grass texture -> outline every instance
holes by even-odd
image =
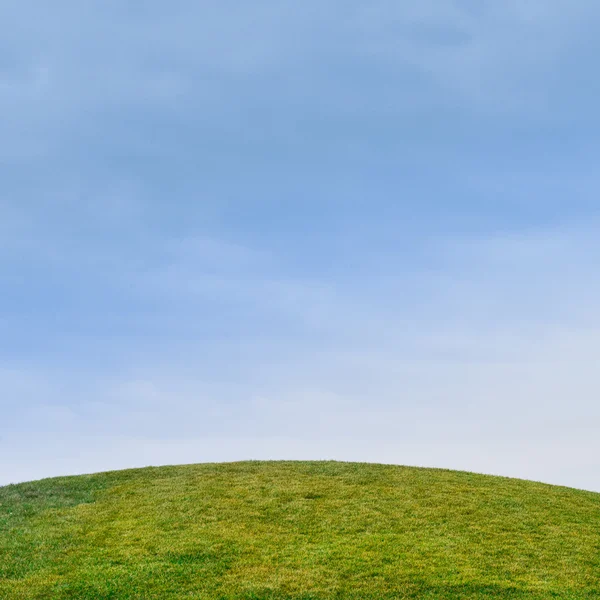
[[[217,599],[256,600],[529,599],[600,600],[600,494],[524,481],[443,470],[337,462],[246,462],[140,469],[45,480],[0,488],[0,599]]]

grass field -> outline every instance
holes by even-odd
[[[272,599],[323,600],[327,599],[386,600],[408,598],[443,599],[600,599],[600,494],[511,479],[440,470],[338,462],[249,462],[142,469],[46,480],[0,488],[0,599]]]

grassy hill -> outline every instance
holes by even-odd
[[[334,462],[247,462],[142,469],[46,480],[0,488],[0,599],[15,599],[272,599],[323,600],[327,599],[386,600],[406,598],[445,599],[497,598],[524,599],[600,599],[600,494],[518,480],[442,470]]]

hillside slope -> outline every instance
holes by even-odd
[[[423,598],[600,599],[600,494],[516,480],[440,470],[337,462],[247,462],[142,469],[46,480],[0,488],[0,598],[5,599],[218,599],[378,599]]]

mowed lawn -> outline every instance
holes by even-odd
[[[540,599],[600,599],[600,494],[523,481],[442,470],[336,462],[247,462],[141,469],[74,477],[58,478],[0,488],[0,599],[281,599],[462,599],[481,598]]]

